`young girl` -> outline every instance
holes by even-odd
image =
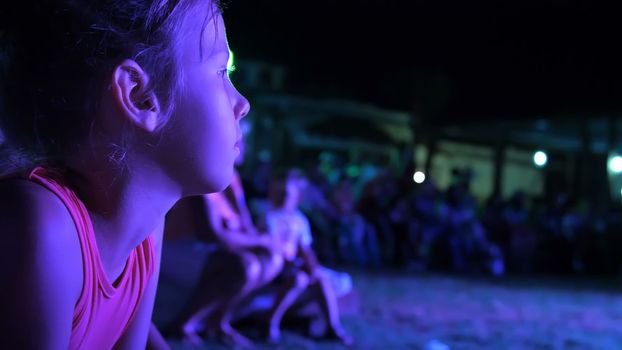
[[[250,105],[232,86],[227,73],[229,53],[223,21],[216,0],[168,0],[93,1],[52,0],[43,2],[13,2],[3,9],[0,27],[0,79],[3,179],[0,184],[0,269],[2,324],[0,348],[25,349],[144,349],[148,338],[157,340],[157,332],[150,322],[157,285],[164,214],[182,197],[220,191],[230,183],[240,135],[238,122],[247,114]]]

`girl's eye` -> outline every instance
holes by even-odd
[[[218,71],[218,74],[222,77],[224,78],[225,76],[229,77],[236,69],[236,67],[235,66],[231,66],[224,69]]]

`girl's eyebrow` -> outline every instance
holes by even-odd
[[[226,50],[222,49],[215,52],[211,55],[211,59],[219,61],[224,60],[222,61],[228,62],[229,60],[229,50]]]

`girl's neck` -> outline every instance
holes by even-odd
[[[166,213],[181,196],[181,191],[176,189],[168,177],[157,167],[146,162],[127,160],[128,164],[132,164],[131,169],[125,168],[121,169],[107,160],[98,162],[91,161],[84,163],[76,169],[76,175],[70,179],[73,189],[84,204],[89,212],[103,265],[110,278],[120,274],[131,251],[159,227],[163,227],[163,220]]]

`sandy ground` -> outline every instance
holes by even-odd
[[[466,349],[622,349],[622,283],[612,280],[545,278],[509,278],[497,280],[436,275],[419,275],[412,273],[387,271],[379,272],[352,271],[359,301],[357,309],[343,316],[343,323],[356,340],[355,349],[420,349],[427,350]],[[311,349],[324,350],[345,348],[334,343],[314,341],[294,332],[285,332],[281,346],[271,346],[257,341],[256,349]],[[173,349],[197,349],[171,338]],[[203,349],[227,349],[228,347],[207,341]],[[448,346],[444,349],[439,342]]]

